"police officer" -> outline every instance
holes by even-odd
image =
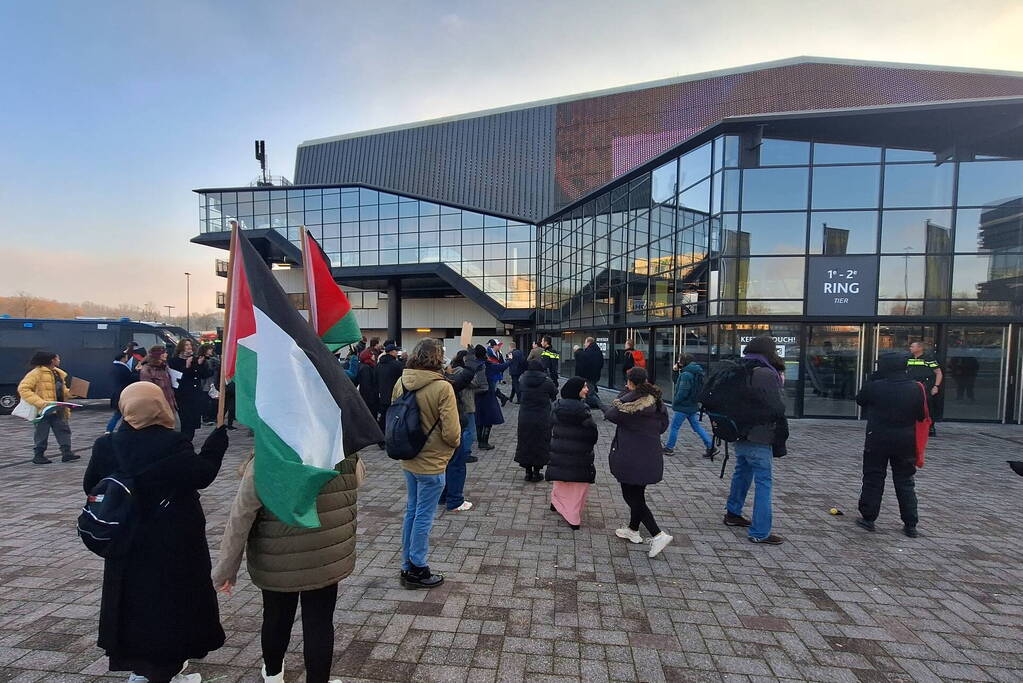
[[[857,403],[865,409],[868,421],[864,448],[862,486],[858,506],[861,517],[855,522],[861,527],[873,533],[880,509],[886,475],[890,465],[905,535],[914,538],[918,535],[917,529],[918,517],[914,477],[916,469],[916,423],[924,418],[924,398],[917,383],[906,374],[907,360],[905,352],[886,353],[879,358],[876,378],[866,384],[856,397]]]
[[[929,399],[928,405],[931,418],[930,435],[935,435],[934,422],[938,414],[938,398],[943,379],[943,374],[939,363],[931,356],[925,355],[925,348],[922,342],[913,342],[909,348],[911,355],[907,362],[907,371],[910,378],[923,384],[928,393]]]

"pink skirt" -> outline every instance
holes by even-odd
[[[589,483],[553,481],[551,503],[569,524],[581,525],[581,514],[586,502],[590,487]]]

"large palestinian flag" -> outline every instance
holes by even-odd
[[[291,303],[259,254],[244,235],[237,228],[232,238],[230,301],[223,357],[225,376],[235,381],[237,418],[253,430],[255,438],[255,487],[263,505],[282,521],[292,526],[319,527],[315,498],[323,485],[337,474],[333,468],[347,455],[383,440],[380,429],[343,369]]]
[[[325,345],[332,351],[360,341],[362,335],[347,297],[333,278],[328,261],[320,246],[308,231],[302,228],[304,272],[309,300],[310,323]]]

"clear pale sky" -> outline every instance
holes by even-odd
[[[8,0],[0,5],[5,57],[0,62],[0,228],[0,296],[20,290],[66,301],[171,305],[184,312],[184,271],[192,272],[192,310],[212,310],[214,292],[226,283],[213,275],[213,260],[224,253],[187,242],[198,232],[196,187],[245,185],[258,174],[251,141],[265,138],[272,173],[293,177],[295,147],[303,140],[655,79],[802,55],[1023,70],[1023,1],[861,0],[856,2],[732,1],[610,2],[605,0],[349,2],[339,0],[95,1]]]

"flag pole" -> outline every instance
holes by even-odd
[[[232,230],[229,250],[228,273],[228,279],[225,298],[225,305],[224,328],[221,356],[217,418],[216,423],[218,427],[223,426],[225,422],[226,365],[223,361],[224,353],[224,344],[233,341],[229,334],[231,321],[231,305],[233,281],[239,227],[236,222]]]
[[[307,244],[306,227],[304,225],[299,226],[301,247],[305,300],[307,312],[307,320],[314,332],[318,332],[314,318],[314,311],[315,307],[312,302],[309,282],[311,271]]]

